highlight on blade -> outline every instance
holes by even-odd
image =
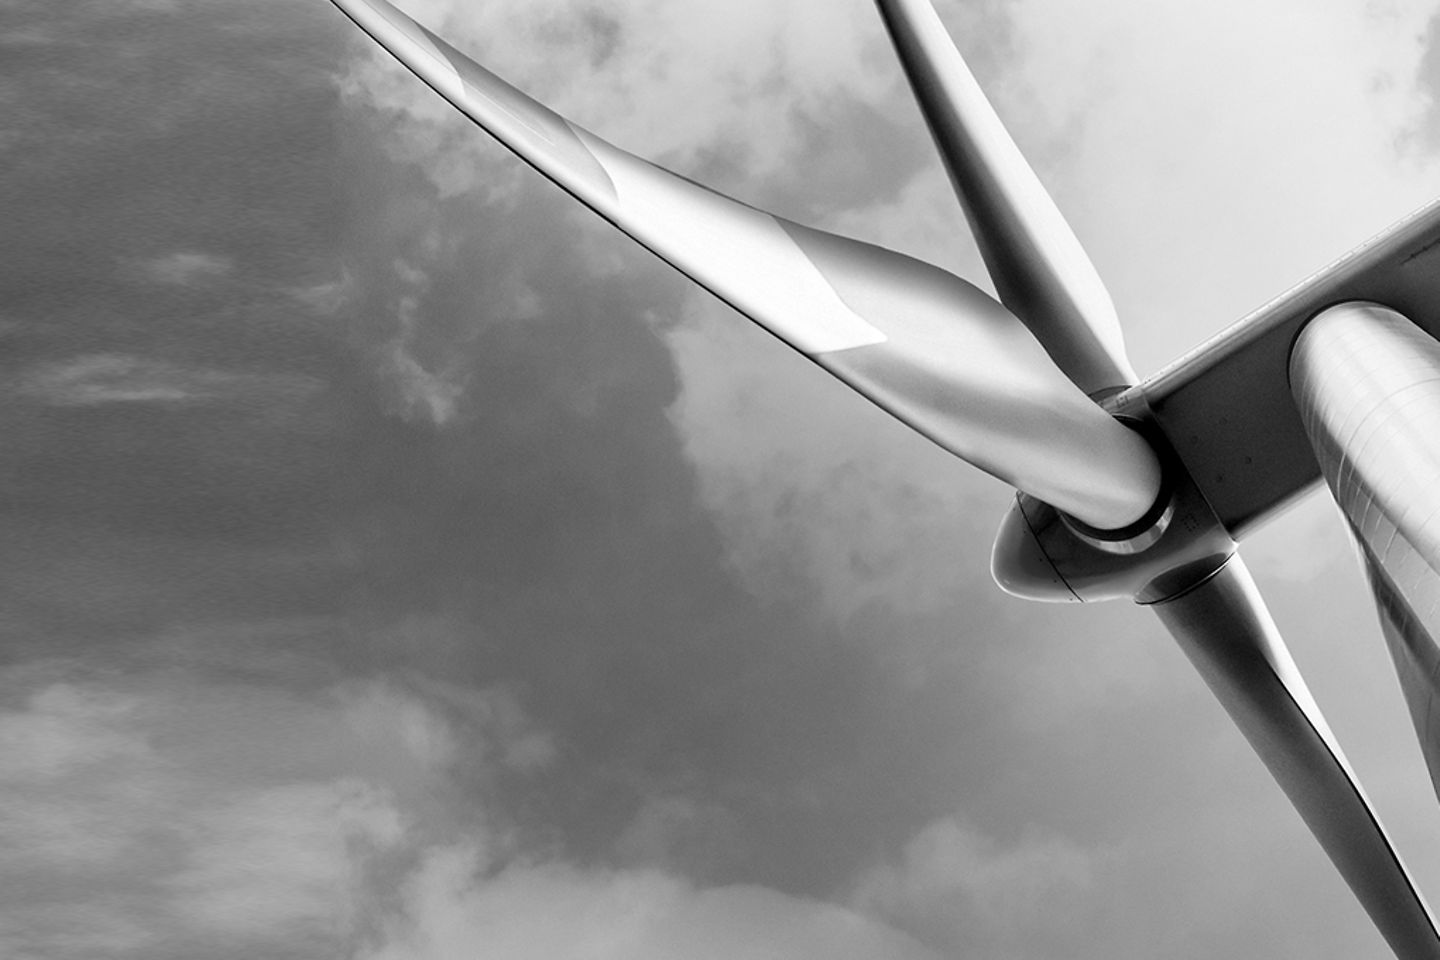
[[[941,269],[888,250],[794,224],[709,190],[621,150],[571,123],[506,83],[382,0],[333,0],[347,15],[453,105],[561,187],[687,275],[907,424],[959,457],[1099,529],[1121,529],[1145,515],[1160,491],[1160,467],[1147,442],[1104,412],[1067,378],[1014,315],[982,291]]]
[[[899,58],[964,209],[1000,299],[1033,332],[1059,366],[1081,389],[1093,396],[1114,387],[1131,385],[1137,380],[1125,352],[1121,329],[1109,294],[1077,238],[1003,126],[928,0],[875,0]]]

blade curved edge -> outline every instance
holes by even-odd
[[[1099,528],[1120,528],[1144,514],[1160,491],[1159,463],[1139,435],[1119,424],[1070,383],[1015,317],[982,291],[943,270],[888,250],[794,224],[720,194],[619,149],[571,123],[506,83],[382,0],[332,0],[355,22],[446,99],[551,180],[662,258],[907,424],[966,461]]]

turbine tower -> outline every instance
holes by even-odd
[[[1312,698],[1237,551],[1237,541],[1324,476],[1355,530],[1433,779],[1440,785],[1440,711],[1435,710],[1440,660],[1440,374],[1440,206],[1426,208],[1153,377],[1137,383],[1109,294],[1075,236],[1006,131],[927,0],[874,0],[984,258],[999,300],[944,270],[890,250],[793,223],[707,189],[617,148],[528,97],[383,0],[332,0],[361,28],[459,110],[580,202],[899,420],[956,456],[1017,488],[1016,503],[1002,521],[991,560],[996,582],[1012,594],[1047,601],[1133,600],[1154,610],[1274,777],[1399,958],[1440,960],[1437,925]]]

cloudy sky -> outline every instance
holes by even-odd
[[[321,0],[9,0],[0,7],[0,450],[0,953],[21,960],[351,957],[365,960],[815,958],[1385,957],[1386,949],[1278,790],[1150,614],[1125,605],[1051,609],[1003,597],[987,577],[990,538],[1010,494],[882,416],[601,224],[461,120]],[[1440,26],[1434,1],[941,0],[939,11],[1111,286],[1143,375],[1440,192]],[[416,0],[406,8],[481,61],[616,143],[790,218],[897,247],[982,281],[974,250],[869,0]],[[1440,817],[1362,581],[1332,506],[1315,497],[1252,539],[1245,552],[1324,709],[1425,891],[1440,900]]]

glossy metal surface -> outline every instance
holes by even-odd
[[[570,123],[505,83],[381,0],[334,0],[358,24],[479,125],[612,223],[903,421],[957,456],[1101,529],[1126,526],[1144,514],[1156,499],[1159,467],[1146,443],[1102,411],[1059,371],[1034,338],[1005,308],[970,284],[928,264],[873,246],[800,226],[739,203],[626,153]]]
[[[1364,557],[1386,637],[1432,778],[1440,794],[1440,597],[1440,403],[1440,343],[1395,311],[1371,303],[1351,303],[1328,309],[1309,323],[1297,340],[1291,359],[1292,389],[1328,485],[1345,514]]]
[[[1237,554],[1212,576],[1169,600],[1152,606],[1293,804],[1400,960],[1440,959],[1440,938],[1430,912],[1389,840],[1295,666],[1249,574]]]
[[[957,50],[928,0],[875,0],[963,206],[1001,301],[1027,325],[1066,374],[1090,395],[1136,382],[1125,352],[1121,330],[1110,296],[1072,231],[1010,137]]]

